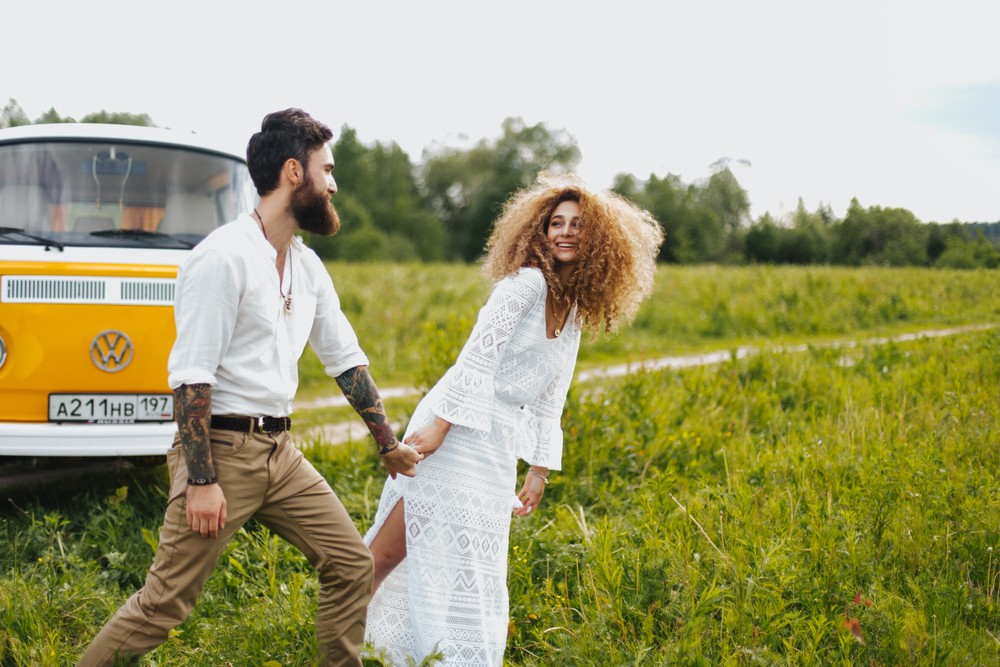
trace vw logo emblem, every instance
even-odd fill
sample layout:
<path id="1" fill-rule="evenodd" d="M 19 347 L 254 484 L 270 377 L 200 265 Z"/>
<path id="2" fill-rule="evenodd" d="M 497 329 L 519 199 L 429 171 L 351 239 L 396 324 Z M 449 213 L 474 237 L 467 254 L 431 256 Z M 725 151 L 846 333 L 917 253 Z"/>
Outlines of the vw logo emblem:
<path id="1" fill-rule="evenodd" d="M 123 370 L 130 364 L 133 356 L 133 346 L 127 335 L 117 330 L 107 330 L 100 333 L 93 339 L 90 350 L 93 363 L 102 371 L 113 373 Z"/>

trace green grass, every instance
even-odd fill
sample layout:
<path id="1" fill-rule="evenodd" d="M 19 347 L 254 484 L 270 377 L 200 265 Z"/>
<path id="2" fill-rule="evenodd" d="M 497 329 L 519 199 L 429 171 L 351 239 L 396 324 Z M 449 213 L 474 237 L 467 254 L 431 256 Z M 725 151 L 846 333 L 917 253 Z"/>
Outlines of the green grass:
<path id="1" fill-rule="evenodd" d="M 514 524 L 511 583 L 515 632 L 509 658 L 518 665 L 587 664 L 604 654 L 607 664 L 873 664 L 877 665 L 994 664 L 1000 659 L 1000 570 L 997 559 L 1000 540 L 998 421 L 996 390 L 1000 376 L 1000 335 L 994 332 L 859 349 L 849 357 L 825 348 L 795 355 L 762 355 L 713 368 L 641 375 L 625 380 L 611 392 L 569 405 L 566 466 L 549 487 L 547 517 Z M 859 627 L 863 644 L 845 626 Z"/>
<path id="2" fill-rule="evenodd" d="M 690 268 L 662 270 L 659 290 L 633 330 L 585 349 L 591 364 L 756 342 L 765 350 L 710 367 L 644 373 L 572 389 L 565 416 L 564 470 L 554 473 L 539 515 L 513 521 L 510 559 L 511 630 L 507 659 L 511 665 L 980 665 L 1000 663 L 1000 405 L 1000 333 L 997 329 L 908 342 L 837 349 L 817 344 L 801 354 L 768 351 L 765 342 L 826 341 L 998 320 L 998 273 L 891 270 Z M 71 665 L 112 611 L 140 584 L 152 557 L 166 496 L 163 468 L 123 470 L 10 497 L 0 512 L 0 667 Z M 252 522 L 233 540 L 192 616 L 162 648 L 142 660 L 143 665 L 312 665 L 316 578 L 296 550 Z M 373 518 L 383 476 L 368 440 L 333 447 L 315 437 L 302 447 L 340 496 L 363 533 Z M 460 339 L 446 328 L 411 326 L 427 361 L 423 374 L 452 354 Z M 411 310 L 447 320 L 455 314 L 447 303 L 421 304 L 429 286 L 413 287 Z M 298 425 L 352 416 L 339 408 L 299 417 Z M 719 337 L 712 334 L 710 298 L 726 306 Z M 398 384 L 418 382 L 419 355 L 408 373 L 397 369 Z M 347 292 L 346 267 L 333 267 L 342 298 Z M 459 266 L 452 281 L 471 284 L 469 268 Z M 784 312 L 776 304 L 796 292 L 804 295 Z M 361 281 L 371 269 L 350 267 Z M 400 338 L 397 354 L 406 357 L 408 348 Z"/>
<path id="3" fill-rule="evenodd" d="M 809 341 L 911 331 L 971 323 L 1000 322 L 1000 270 L 952 271 L 883 268 L 660 266 L 653 296 L 641 309 L 634 324 L 620 333 L 582 345 L 579 366 L 585 368 L 623 361 L 639 361 L 674 354 L 736 347 L 742 344 Z M 488 295 L 491 287 L 477 267 L 464 265 L 350 264 L 329 264 L 344 309 L 372 362 L 372 373 L 379 386 L 428 386 L 446 369 Z M 307 398 L 338 391 L 309 349 L 300 364 L 300 396 Z"/>
<path id="4" fill-rule="evenodd" d="M 660 266 L 653 297 L 642 308 L 633 326 L 620 336 L 609 338 L 582 351 L 581 358 L 585 364 L 610 358 L 642 359 L 692 350 L 717 349 L 766 342 L 798 342 L 910 331 L 969 323 L 1000 322 L 1000 271 L 933 271 L 914 269 L 811 267 L 684 267 Z"/>

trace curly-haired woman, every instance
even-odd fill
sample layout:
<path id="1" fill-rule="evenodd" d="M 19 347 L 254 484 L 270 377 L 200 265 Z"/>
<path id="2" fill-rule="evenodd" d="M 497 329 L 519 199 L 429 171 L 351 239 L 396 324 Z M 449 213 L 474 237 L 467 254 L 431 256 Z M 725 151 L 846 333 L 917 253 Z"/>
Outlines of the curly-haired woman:
<path id="1" fill-rule="evenodd" d="M 496 284 L 457 360 L 416 408 L 403 441 L 424 455 L 413 478 L 386 479 L 373 527 L 365 538 L 375 559 L 375 592 L 368 614 L 368 639 L 399 665 L 410 655 L 419 660 L 438 649 L 448 665 L 502 665 L 508 627 L 507 560 L 510 514 L 527 517 L 536 511 L 547 484 L 549 471 L 560 467 L 563 438 L 559 420 L 573 374 L 582 332 L 586 329 L 597 335 L 630 321 L 652 288 L 662 229 L 649 214 L 615 194 L 594 192 L 573 179 L 542 177 L 536 185 L 513 195 L 495 224 L 486 249 L 485 270 Z M 518 458 L 530 466 L 515 498 Z"/>

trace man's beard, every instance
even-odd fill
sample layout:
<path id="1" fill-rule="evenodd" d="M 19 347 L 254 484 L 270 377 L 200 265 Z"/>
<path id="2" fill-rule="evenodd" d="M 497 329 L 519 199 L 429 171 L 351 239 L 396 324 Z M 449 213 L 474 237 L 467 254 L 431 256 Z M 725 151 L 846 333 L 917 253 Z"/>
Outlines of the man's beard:
<path id="1" fill-rule="evenodd" d="M 323 236 L 331 236 L 337 233 L 340 228 L 339 216 L 332 204 L 328 194 L 324 192 L 317 192 L 314 188 L 314 184 L 307 180 L 301 183 L 292 193 L 290 204 L 291 212 L 301 230 Z"/>

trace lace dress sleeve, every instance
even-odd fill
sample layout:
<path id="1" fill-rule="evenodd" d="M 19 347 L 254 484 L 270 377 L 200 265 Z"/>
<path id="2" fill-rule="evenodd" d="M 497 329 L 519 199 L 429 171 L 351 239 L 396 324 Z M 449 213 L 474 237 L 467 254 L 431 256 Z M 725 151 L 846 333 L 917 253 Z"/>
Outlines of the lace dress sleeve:
<path id="1" fill-rule="evenodd" d="M 574 326 L 573 333 L 574 339 L 566 353 L 559 371 L 536 401 L 522 407 L 518 418 L 522 420 L 521 436 L 516 445 L 516 456 L 531 465 L 543 466 L 551 470 L 560 470 L 563 445 L 563 433 L 561 425 L 561 418 L 569 388 L 574 372 L 580 343 L 581 331 Z"/>
<path id="2" fill-rule="evenodd" d="M 503 279 L 497 283 L 488 301 L 480 311 L 472 332 L 455 363 L 437 385 L 437 400 L 430 406 L 434 414 L 451 423 L 487 432 L 491 430 L 494 378 L 506 344 L 524 317 L 545 293 L 544 279 L 540 271 L 523 269 L 516 274 Z"/>

